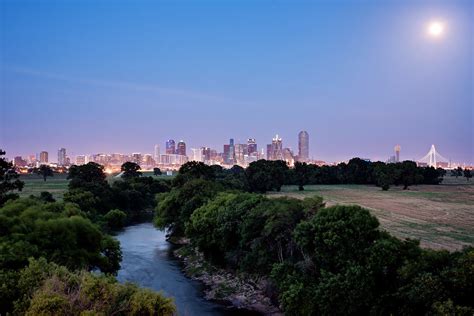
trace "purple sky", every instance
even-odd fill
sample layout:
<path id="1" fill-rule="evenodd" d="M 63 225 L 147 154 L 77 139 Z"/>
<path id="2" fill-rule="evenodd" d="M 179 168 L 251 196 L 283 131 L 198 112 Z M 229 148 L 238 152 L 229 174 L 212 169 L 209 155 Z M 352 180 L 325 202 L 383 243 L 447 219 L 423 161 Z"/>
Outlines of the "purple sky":
<path id="1" fill-rule="evenodd" d="M 306 129 L 310 135 L 310 155 L 317 160 L 338 161 L 356 156 L 385 160 L 392 154 L 394 145 L 401 144 L 401 159 L 418 159 L 425 155 L 433 143 L 441 154 L 455 162 L 473 163 L 474 108 L 473 53 L 474 8 L 472 1 L 276 1 L 120 1 L 113 4 L 108 1 L 9 1 L 0 1 L 1 44 L 0 79 L 0 147 L 6 150 L 9 157 L 32 154 L 46 149 L 54 162 L 58 147 L 66 147 L 70 155 L 104 152 L 152 153 L 154 144 L 164 145 L 166 139 L 185 140 L 189 148 L 207 146 L 222 151 L 222 145 L 232 137 L 238 142 L 253 137 L 262 149 L 277 132 L 285 145 L 297 151 L 297 133 Z M 427 24 L 434 19 L 442 21 L 446 30 L 440 38 L 429 37 L 426 32 Z"/>

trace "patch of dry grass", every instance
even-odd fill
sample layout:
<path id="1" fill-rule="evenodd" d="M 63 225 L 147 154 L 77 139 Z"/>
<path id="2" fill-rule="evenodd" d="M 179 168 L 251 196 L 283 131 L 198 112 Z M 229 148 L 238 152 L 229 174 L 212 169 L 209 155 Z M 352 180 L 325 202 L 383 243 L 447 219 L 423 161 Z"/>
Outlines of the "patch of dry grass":
<path id="1" fill-rule="evenodd" d="M 362 185 L 316 185 L 306 186 L 305 191 L 299 192 L 296 186 L 285 186 L 280 193 L 269 193 L 269 196 L 289 196 L 299 198 L 312 195 L 319 195 L 324 198 L 328 206 L 339 204 L 357 204 L 369 209 L 379 219 L 381 226 L 396 236 L 403 238 L 410 238 L 419 239 L 422 246 L 427 248 L 454 250 L 470 245 L 474 245 L 474 181 L 468 182 L 463 178 L 446 177 L 443 185 L 425 185 L 413 186 L 403 191 L 401 187 L 393 187 L 388 191 L 382 191 L 379 187 Z"/>

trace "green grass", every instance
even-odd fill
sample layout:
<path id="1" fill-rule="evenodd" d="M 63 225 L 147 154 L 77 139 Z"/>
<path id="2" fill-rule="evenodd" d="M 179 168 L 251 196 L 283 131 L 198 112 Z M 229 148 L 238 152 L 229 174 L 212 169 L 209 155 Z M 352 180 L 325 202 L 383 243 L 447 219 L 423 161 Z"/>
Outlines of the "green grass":
<path id="1" fill-rule="evenodd" d="M 31 195 L 39 196 L 41 192 L 46 191 L 51 193 L 56 200 L 62 200 L 64 193 L 68 190 L 68 185 L 67 174 L 56 174 L 52 177 L 48 177 L 45 182 L 41 176 L 34 174 L 29 174 L 27 175 L 20 175 L 20 180 L 25 183 L 23 190 L 19 193 L 20 197 L 28 197 Z M 171 179 L 175 176 L 165 176 L 167 175 L 154 176 L 152 172 L 144 172 L 142 176 L 150 176 L 156 179 Z M 116 174 L 112 174 L 107 176 L 107 180 L 111 183 L 117 180 L 119 178 L 114 178 Z"/>
<path id="2" fill-rule="evenodd" d="M 25 183 L 23 190 L 18 194 L 22 197 L 27 197 L 31 195 L 35 195 L 38 196 L 41 192 L 46 191 L 51 193 L 56 200 L 62 200 L 64 192 L 66 192 L 68 185 L 67 174 L 56 174 L 52 177 L 48 177 L 45 182 L 42 177 L 37 175 L 21 175 L 19 179 Z"/>

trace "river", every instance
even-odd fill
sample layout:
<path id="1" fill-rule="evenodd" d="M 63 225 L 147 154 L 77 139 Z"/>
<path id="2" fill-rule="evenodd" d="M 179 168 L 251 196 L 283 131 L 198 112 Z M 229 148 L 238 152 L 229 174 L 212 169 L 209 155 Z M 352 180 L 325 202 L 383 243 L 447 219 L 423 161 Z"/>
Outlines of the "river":
<path id="1" fill-rule="evenodd" d="M 181 271 L 180 263 L 172 255 L 172 245 L 166 241 L 165 232 L 158 230 L 150 223 L 143 223 L 126 227 L 124 230 L 117 234 L 116 238 L 120 241 L 123 258 L 121 264 L 121 268 L 118 273 L 117 278 L 120 282 L 131 281 L 143 287 L 147 287 L 157 291 L 162 290 L 166 296 L 173 297 L 178 310 L 179 315 L 184 316 L 215 315 L 248 315 L 255 314 L 240 310 L 228 309 L 218 304 L 208 301 L 203 298 L 202 285 L 198 282 L 187 278 Z"/>

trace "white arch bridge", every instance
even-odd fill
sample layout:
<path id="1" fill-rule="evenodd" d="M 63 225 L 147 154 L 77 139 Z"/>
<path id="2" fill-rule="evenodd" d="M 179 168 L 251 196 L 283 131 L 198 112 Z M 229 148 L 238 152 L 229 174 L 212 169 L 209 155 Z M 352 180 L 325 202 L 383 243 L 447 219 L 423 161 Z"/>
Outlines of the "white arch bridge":
<path id="1" fill-rule="evenodd" d="M 450 159 L 447 159 L 440 154 L 436 151 L 435 145 L 432 145 L 428 153 L 423 157 L 416 162 L 426 163 L 428 166 L 436 168 L 438 163 L 440 162 L 444 162 L 448 163 Z"/>

